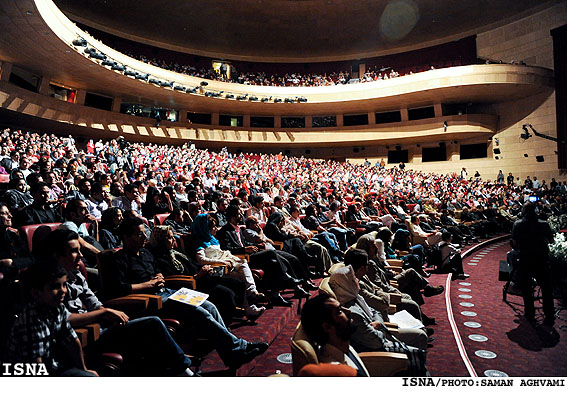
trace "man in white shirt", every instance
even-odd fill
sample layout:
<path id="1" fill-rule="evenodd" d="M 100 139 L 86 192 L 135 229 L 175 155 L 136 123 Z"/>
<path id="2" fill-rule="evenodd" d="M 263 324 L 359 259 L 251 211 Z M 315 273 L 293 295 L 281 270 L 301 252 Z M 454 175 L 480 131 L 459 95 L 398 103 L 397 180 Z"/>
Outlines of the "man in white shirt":
<path id="1" fill-rule="evenodd" d="M 138 187 L 135 184 L 131 183 L 124 186 L 124 196 L 118 197 L 112 201 L 112 205 L 116 207 L 120 207 L 124 211 L 133 210 L 140 215 L 142 214 L 141 207 L 142 203 Z"/>

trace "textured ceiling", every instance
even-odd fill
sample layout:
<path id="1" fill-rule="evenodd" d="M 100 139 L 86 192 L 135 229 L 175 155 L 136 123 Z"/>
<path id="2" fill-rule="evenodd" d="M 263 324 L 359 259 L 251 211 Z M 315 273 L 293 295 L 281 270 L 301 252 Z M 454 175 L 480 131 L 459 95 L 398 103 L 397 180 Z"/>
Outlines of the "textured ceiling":
<path id="1" fill-rule="evenodd" d="M 441 0 L 180 0 L 55 0 L 56 4 L 72 19 L 104 31 L 141 42 L 204 56 L 219 57 L 236 60 L 248 60 L 272 62 L 304 62 L 342 60 L 377 56 L 436 44 L 474 34 L 535 12 L 557 1 L 509 0 L 471 0 L 465 1 Z"/>

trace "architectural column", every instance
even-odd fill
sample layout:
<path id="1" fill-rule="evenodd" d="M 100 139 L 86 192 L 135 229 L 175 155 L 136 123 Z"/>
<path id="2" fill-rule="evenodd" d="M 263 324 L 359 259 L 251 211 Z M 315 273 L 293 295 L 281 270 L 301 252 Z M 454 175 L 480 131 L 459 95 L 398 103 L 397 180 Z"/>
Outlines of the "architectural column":
<path id="1" fill-rule="evenodd" d="M 441 117 L 443 116 L 442 111 L 442 106 L 439 102 L 438 104 L 434 104 L 434 111 L 435 117 Z"/>
<path id="2" fill-rule="evenodd" d="M 49 86 L 50 80 L 47 76 L 43 76 L 39 87 L 39 94 L 44 95 L 48 95 L 49 93 Z"/>
<path id="3" fill-rule="evenodd" d="M 179 110 L 178 113 L 178 122 L 183 123 L 183 124 L 187 123 L 187 110 Z"/>
<path id="4" fill-rule="evenodd" d="M 414 145 L 410 145 L 408 148 L 408 157 L 409 161 L 413 164 L 421 164 L 422 162 L 422 151 L 421 147 L 417 147 L 419 146 L 415 144 Z M 407 109 L 406 112 L 407 114 Z"/>
<path id="5" fill-rule="evenodd" d="M 401 116 L 401 121 L 404 122 L 408 121 L 409 119 L 408 109 L 407 108 L 403 108 L 400 110 Z"/>
<path id="6" fill-rule="evenodd" d="M 113 97 L 112 112 L 116 112 L 119 113 L 120 111 L 121 106 L 122 102 L 122 97 Z"/>
<path id="7" fill-rule="evenodd" d="M 275 115 L 274 118 L 274 128 L 281 128 L 282 126 L 281 120 L 281 116 L 279 115 Z"/>
<path id="8" fill-rule="evenodd" d="M 3 62 L 1 63 L 0 74 L 0 80 L 3 81 L 8 81 L 12 70 L 12 63 L 7 62 Z"/>
<path id="9" fill-rule="evenodd" d="M 338 114 L 337 117 L 337 127 L 343 127 L 344 125 L 344 115 L 342 114 Z"/>
<path id="10" fill-rule="evenodd" d="M 219 113 L 212 113 L 212 122 L 211 120 L 212 125 L 217 125 L 218 127 L 219 123 Z"/>
<path id="11" fill-rule="evenodd" d="M 305 128 L 312 128 L 312 122 L 313 116 L 311 115 L 306 115 L 305 118 Z"/>
<path id="12" fill-rule="evenodd" d="M 366 64 L 364 63 L 360 63 L 359 66 L 359 78 L 362 78 L 366 71 Z"/>
<path id="13" fill-rule="evenodd" d="M 86 97 L 86 91 L 84 90 L 79 90 L 79 88 L 76 92 L 76 96 L 75 103 L 79 105 L 84 105 Z"/>
<path id="14" fill-rule="evenodd" d="M 371 125 L 376 125 L 376 117 L 375 112 L 369 112 L 368 115 L 368 124 Z"/>
<path id="15" fill-rule="evenodd" d="M 243 116 L 243 127 L 250 128 L 251 121 L 251 117 L 250 114 L 246 114 L 244 115 Z"/>
<path id="16" fill-rule="evenodd" d="M 460 159 L 460 147 L 458 142 L 456 141 L 450 141 L 446 143 L 447 153 L 447 160 L 450 161 L 459 161 Z"/>

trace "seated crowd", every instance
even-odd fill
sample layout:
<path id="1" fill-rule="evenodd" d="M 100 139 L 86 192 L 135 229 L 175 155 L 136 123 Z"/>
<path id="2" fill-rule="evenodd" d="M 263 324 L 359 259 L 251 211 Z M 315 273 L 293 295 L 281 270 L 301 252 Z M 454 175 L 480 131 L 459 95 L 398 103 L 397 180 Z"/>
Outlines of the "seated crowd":
<path id="1" fill-rule="evenodd" d="M 2 345 L 4 361 L 45 363 L 51 372 L 61 375 L 95 375 L 86 367 L 74 329 L 98 322 L 101 326 L 100 351 L 121 352 L 130 374 L 148 372 L 158 375 L 192 375 L 184 349 L 202 338 L 215 349 L 226 366 L 235 370 L 267 350 L 268 343 L 247 341 L 234 335 L 227 326 L 236 321 L 255 323 L 269 307 L 291 307 L 290 297 L 307 298 L 318 288 L 312 280 L 327 277 L 337 299 L 322 298 L 319 306 L 349 311 L 358 329 L 344 333 L 357 351 L 378 350 L 406 353 L 416 361 L 410 372 L 418 376 L 426 373 L 424 353 L 432 340 L 434 318 L 424 314 L 421 308 L 427 297 L 441 294 L 445 288 L 428 284 L 429 266 L 438 272 L 451 273 L 453 279 L 467 279 L 460 257 L 460 246 L 509 230 L 528 196 L 538 195 L 539 214 L 543 217 L 567 213 L 567 185 L 554 182 L 534 189 L 533 183 L 511 184 L 392 168 L 278 155 L 233 155 L 224 149 L 218 153 L 185 146 L 127 143 L 122 139 L 86 144 L 84 149 L 72 138 L 4 129 L 0 135 L 0 171 L 10 178 L 5 191 L 0 191 L 0 288 L 2 292 L 2 337 L 10 337 Z M 120 297 L 137 298 L 144 295 L 159 297 L 160 310 L 135 318 L 102 303 Z M 401 329 L 395 338 L 383 327 L 393 306 L 406 311 L 424 326 L 418 329 Z M 184 277 L 191 277 L 193 288 L 208 295 L 207 301 L 196 307 L 169 300 Z M 41 346 L 41 328 L 62 334 L 72 342 L 71 355 L 60 357 L 57 340 Z M 173 337 L 160 318 L 176 320 L 181 326 Z M 22 282 L 32 297 L 20 296 Z M 308 320 L 306 330 L 322 335 Z M 141 345 L 138 337 L 153 337 Z"/>
<path id="2" fill-rule="evenodd" d="M 148 64 L 171 71 L 191 76 L 218 81 L 236 83 L 247 85 L 268 86 L 277 86 L 281 87 L 286 86 L 306 87 L 313 86 L 330 86 L 351 83 L 362 83 L 395 78 L 402 75 L 389 67 L 380 67 L 376 66 L 369 69 L 359 78 L 351 79 L 350 73 L 346 71 L 334 72 L 319 74 L 295 72 L 287 73 L 283 75 L 275 74 L 268 74 L 264 72 L 237 72 L 232 66 L 230 76 L 211 67 L 206 69 L 202 67 L 198 69 L 194 66 L 152 58 L 151 59 L 143 55 L 136 55 L 128 52 L 128 56 L 136 59 Z"/>

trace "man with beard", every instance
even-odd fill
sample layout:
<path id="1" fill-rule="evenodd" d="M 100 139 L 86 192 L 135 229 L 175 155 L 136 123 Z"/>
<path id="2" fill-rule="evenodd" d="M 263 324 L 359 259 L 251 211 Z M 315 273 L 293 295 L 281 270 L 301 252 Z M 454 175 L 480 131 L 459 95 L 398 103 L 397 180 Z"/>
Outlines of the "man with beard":
<path id="1" fill-rule="evenodd" d="M 362 361 L 356 352 L 350 345 L 350 339 L 354 331 L 352 320 L 350 316 L 350 311 L 346 308 L 341 306 L 337 300 L 324 293 L 310 299 L 305 303 L 301 317 L 301 323 L 306 333 L 314 343 L 315 342 L 320 348 L 318 353 L 319 363 L 337 363 L 347 365 L 357 370 L 357 376 L 370 376 Z"/>

